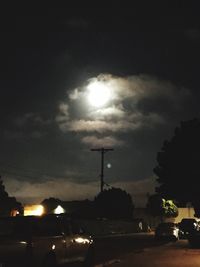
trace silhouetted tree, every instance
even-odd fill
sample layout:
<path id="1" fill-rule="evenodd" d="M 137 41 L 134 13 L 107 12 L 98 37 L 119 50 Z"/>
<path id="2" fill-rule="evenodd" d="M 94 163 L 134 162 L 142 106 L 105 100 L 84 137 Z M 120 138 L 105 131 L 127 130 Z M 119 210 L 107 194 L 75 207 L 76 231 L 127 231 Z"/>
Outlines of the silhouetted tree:
<path id="1" fill-rule="evenodd" d="M 61 204 L 62 202 L 61 200 L 56 198 L 51 197 L 47 199 L 45 199 L 41 202 L 41 206 L 42 204 L 45 210 L 45 213 L 52 213 L 54 209 L 55 210 L 56 209 L 58 205 L 63 205 Z"/>
<path id="2" fill-rule="evenodd" d="M 8 198 L 8 194 L 5 190 L 5 185 L 4 187 L 3 182 L 1 176 L 0 177 L 0 199 L 2 200 Z"/>
<path id="3" fill-rule="evenodd" d="M 4 187 L 3 182 L 1 176 L 0 177 L 0 216 L 10 216 L 12 211 L 15 210 L 19 211 L 21 214 L 23 209 L 21 203 L 17 201 L 15 197 L 9 197 L 8 193 L 5 190 L 5 185 Z"/>
<path id="4" fill-rule="evenodd" d="M 200 189 L 199 185 L 200 173 L 200 123 L 199 119 L 194 119 L 189 121 L 181 122 L 180 127 L 175 128 L 175 133 L 170 141 L 165 141 L 161 150 L 157 155 L 157 159 L 158 165 L 154 169 L 155 174 L 158 176 L 157 182 L 161 185 L 155 190 L 164 197 L 171 199 L 176 199 L 181 203 L 192 202 L 196 212 L 196 216 L 200 217 Z"/>
<path id="5" fill-rule="evenodd" d="M 159 195 L 157 194 L 156 194 L 149 196 L 149 198 L 147 203 L 147 207 L 148 213 L 152 215 L 152 216 L 167 217 L 177 217 L 178 215 L 178 209 L 177 207 L 172 200 L 166 200 Z"/>
<path id="6" fill-rule="evenodd" d="M 128 219 L 132 218 L 133 212 L 133 208 L 134 208 L 131 196 L 125 191 L 119 188 L 114 188 L 106 190 L 105 190 L 97 195 L 94 200 L 94 204 L 96 208 L 96 213 L 98 217 L 102 217 L 112 219 L 119 219 L 124 218 Z"/>
<path id="7" fill-rule="evenodd" d="M 150 195 L 148 199 L 147 206 L 147 210 L 150 215 L 155 216 L 162 216 L 163 211 L 162 206 L 162 197 L 160 195 L 156 194 L 152 195 Z"/>

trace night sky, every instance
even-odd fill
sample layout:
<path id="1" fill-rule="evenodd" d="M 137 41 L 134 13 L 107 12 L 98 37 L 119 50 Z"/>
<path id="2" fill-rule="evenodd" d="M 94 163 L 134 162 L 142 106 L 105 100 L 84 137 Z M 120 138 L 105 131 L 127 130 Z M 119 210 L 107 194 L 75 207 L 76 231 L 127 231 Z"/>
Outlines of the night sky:
<path id="1" fill-rule="evenodd" d="M 105 154 L 105 181 L 109 186 L 120 187 L 130 193 L 136 206 L 144 205 L 147 194 L 153 192 L 155 184 L 153 169 L 156 165 L 156 156 L 164 140 L 172 138 L 175 127 L 183 120 L 191 119 L 199 116 L 200 31 L 199 22 L 199 7 L 192 0 L 187 7 L 182 1 L 163 1 L 158 5 L 144 3 L 140 5 L 133 2 L 133 6 L 126 5 L 125 1 L 109 1 L 83 6 L 75 2 L 74 8 L 67 6 L 13 6 L 2 9 L 1 28 L 0 117 L 1 121 L 0 142 L 0 172 L 8 193 L 24 203 L 35 203 L 47 197 L 57 197 L 63 200 L 92 199 L 99 192 L 100 154 L 89 150 L 101 146 L 115 149 Z M 89 91 L 94 84 L 102 85 L 108 94 L 108 100 L 100 106 L 95 105 L 90 98 Z"/>

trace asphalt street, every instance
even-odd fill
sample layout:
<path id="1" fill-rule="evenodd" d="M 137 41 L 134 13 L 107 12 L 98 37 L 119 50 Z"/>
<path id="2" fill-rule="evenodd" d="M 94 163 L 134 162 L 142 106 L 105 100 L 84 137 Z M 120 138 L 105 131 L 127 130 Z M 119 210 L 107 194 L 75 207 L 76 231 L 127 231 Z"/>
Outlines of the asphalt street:
<path id="1" fill-rule="evenodd" d="M 101 239 L 96 240 L 96 255 L 95 266 L 99 267 L 105 266 L 130 267 L 134 266 L 141 267 L 200 267 L 200 249 L 191 249 L 187 241 L 188 240 L 180 240 L 176 242 L 155 242 L 153 234 L 133 234 L 131 235 L 110 237 L 106 237 Z"/>

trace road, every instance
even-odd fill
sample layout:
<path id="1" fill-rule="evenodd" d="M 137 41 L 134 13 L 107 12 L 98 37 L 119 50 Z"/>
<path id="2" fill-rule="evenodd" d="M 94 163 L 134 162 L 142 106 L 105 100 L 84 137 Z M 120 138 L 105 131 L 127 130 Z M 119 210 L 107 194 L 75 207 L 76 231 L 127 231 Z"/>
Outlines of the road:
<path id="1" fill-rule="evenodd" d="M 96 240 L 96 255 L 95 266 L 98 267 L 106 266 L 115 267 L 131 267 L 133 266 L 140 267 L 200 267 L 200 249 L 191 249 L 188 244 L 187 240 L 180 240 L 176 242 L 155 242 L 153 234 L 133 234 L 131 235 L 122 236 L 100 238 Z"/>

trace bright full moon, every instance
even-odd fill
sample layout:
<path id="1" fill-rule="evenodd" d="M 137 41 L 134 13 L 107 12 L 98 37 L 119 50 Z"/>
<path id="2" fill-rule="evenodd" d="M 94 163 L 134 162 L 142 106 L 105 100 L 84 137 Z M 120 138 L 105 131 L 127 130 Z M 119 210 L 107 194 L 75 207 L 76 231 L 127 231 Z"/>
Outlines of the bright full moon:
<path id="1" fill-rule="evenodd" d="M 110 99 L 110 97 L 111 97 L 109 88 L 104 84 L 102 82 L 98 82 L 96 81 L 88 85 L 88 99 L 90 104 L 95 107 L 101 107 L 105 105 Z"/>

